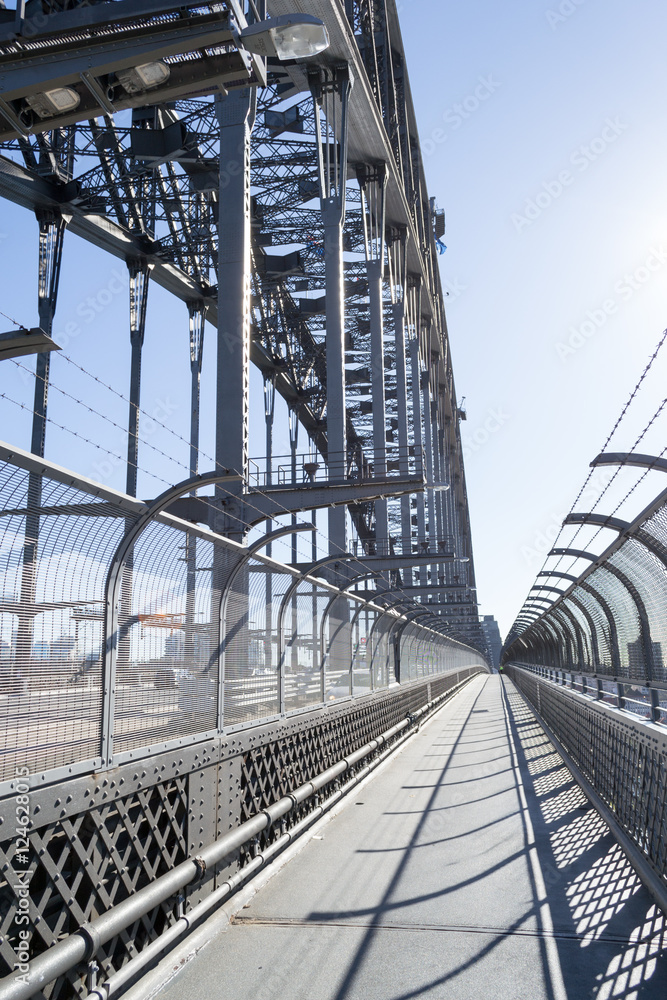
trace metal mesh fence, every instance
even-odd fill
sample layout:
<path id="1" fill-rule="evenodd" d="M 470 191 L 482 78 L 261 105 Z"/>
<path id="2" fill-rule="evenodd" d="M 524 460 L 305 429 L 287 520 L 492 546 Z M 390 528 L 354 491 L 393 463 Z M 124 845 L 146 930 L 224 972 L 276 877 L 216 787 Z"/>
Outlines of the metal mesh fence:
<path id="1" fill-rule="evenodd" d="M 151 517 L 145 504 L 23 454 L 24 468 L 8 460 L 0 468 L 0 563 L 3 583 L 0 600 L 0 710 L 4 720 L 0 759 L 0 781 L 13 778 L 16 767 L 27 767 L 31 774 L 81 773 L 210 737 L 216 733 L 340 699 L 381 691 L 395 684 L 466 667 L 486 667 L 480 653 L 368 601 L 239 546 L 211 532 L 158 511 Z"/>
<path id="2" fill-rule="evenodd" d="M 635 682 L 633 699 L 641 706 L 652 700 L 655 715 L 655 685 L 664 685 L 667 679 L 667 505 L 662 494 L 633 524 L 619 526 L 619 539 L 568 587 L 564 595 L 532 622 L 515 626 L 503 654 L 504 661 L 547 666 L 568 671 Z M 554 570 L 554 576 L 573 578 Z"/>
<path id="3" fill-rule="evenodd" d="M 598 597 L 583 587 L 579 587 L 576 593 L 576 601 L 587 610 L 593 623 L 593 629 L 589 624 L 589 630 L 593 647 L 597 647 L 597 664 L 601 672 L 613 673 L 614 664 L 613 652 L 615 641 L 612 635 L 611 626 Z"/>
<path id="4" fill-rule="evenodd" d="M 667 746 L 664 739 L 656 739 L 655 730 L 638 720 L 628 720 L 571 693 L 516 666 L 509 666 L 507 670 L 510 677 L 548 726 L 612 812 L 625 832 L 640 850 L 664 887 L 667 877 Z"/>
<path id="5" fill-rule="evenodd" d="M 629 677 L 652 676 L 656 679 L 667 680 L 667 674 L 663 661 L 663 651 L 667 651 L 667 609 L 663 591 L 655 586 L 657 580 L 664 576 L 665 568 L 656 555 L 648 551 L 641 543 L 634 539 L 629 539 L 623 548 L 612 557 L 610 562 L 632 581 L 645 610 L 650 626 L 650 653 L 653 663 L 645 664 L 646 650 L 641 646 L 628 649 Z"/>
<path id="6" fill-rule="evenodd" d="M 216 728 L 217 658 L 210 664 L 215 610 L 212 598 L 210 565 L 213 558 L 213 546 L 170 526 L 153 522 L 143 532 L 125 563 L 123 571 L 118 629 L 114 716 L 114 750 L 121 752 Z"/>
<path id="7" fill-rule="evenodd" d="M 103 608 L 106 564 L 124 532 L 124 508 L 76 488 L 4 463 L 0 471 L 0 560 L 2 587 L 0 598 L 0 711 L 2 715 L 2 747 L 0 777 L 13 777 L 15 766 L 42 770 L 100 756 L 102 735 L 102 660 Z"/>

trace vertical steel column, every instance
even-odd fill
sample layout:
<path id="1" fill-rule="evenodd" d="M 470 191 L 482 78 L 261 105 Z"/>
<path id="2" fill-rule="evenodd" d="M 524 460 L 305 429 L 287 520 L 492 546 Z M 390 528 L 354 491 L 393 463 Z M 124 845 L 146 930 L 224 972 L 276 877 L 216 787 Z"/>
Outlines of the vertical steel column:
<path id="1" fill-rule="evenodd" d="M 131 496 L 136 496 L 138 477 L 138 443 L 141 384 L 142 352 L 144 340 L 149 279 L 149 266 L 144 259 L 128 259 L 130 324 L 131 357 L 126 476 L 126 492 Z M 134 550 L 130 548 L 122 572 L 120 604 L 120 613 L 126 621 L 130 621 L 133 597 L 133 582 Z M 131 629 L 127 627 L 119 630 L 117 658 L 117 670 L 128 669 L 131 658 Z M 135 523 L 131 520 L 125 523 L 128 529 Z M 129 673 L 125 677 L 126 682 L 130 680 Z"/>
<path id="2" fill-rule="evenodd" d="M 436 442 L 438 461 L 438 482 L 442 484 L 449 483 L 445 453 L 445 427 L 444 394 L 438 378 L 437 422 L 436 431 L 437 431 Z M 447 527 L 445 494 L 449 490 L 440 490 L 436 497 L 436 502 L 438 511 L 439 543 L 442 544 L 446 541 Z"/>
<path id="3" fill-rule="evenodd" d="M 343 64 L 332 71 L 309 68 L 309 85 L 313 96 L 318 156 L 321 213 L 324 227 L 326 316 L 327 438 L 329 477 L 336 482 L 346 478 L 346 426 L 344 353 L 345 345 L 344 275 L 343 256 L 343 225 L 345 220 L 348 119 L 348 101 L 353 79 L 347 66 Z M 331 554 L 346 552 L 346 508 L 342 506 L 329 509 L 329 548 Z M 323 137 L 321 110 L 325 120 Z M 340 99 L 340 112 L 335 102 Z"/>
<path id="4" fill-rule="evenodd" d="M 435 494 L 432 488 L 434 477 L 433 411 L 431 396 L 431 380 L 432 368 L 430 352 L 430 329 L 427 325 L 425 333 L 422 329 L 422 335 L 425 341 L 424 350 L 425 361 L 427 366 L 421 377 L 421 383 L 423 392 L 424 436 L 424 446 L 426 462 L 426 478 L 428 485 L 426 491 L 426 498 L 428 513 L 428 527 L 427 536 L 430 550 L 435 549 L 436 530 L 435 501 Z M 430 568 L 431 572 L 431 584 L 434 585 L 437 581 L 437 566 L 432 564 Z"/>
<path id="5" fill-rule="evenodd" d="M 299 427 L 299 423 L 297 410 L 295 406 L 290 406 L 288 413 L 288 420 L 290 447 L 291 473 L 292 488 L 296 488 L 297 482 L 297 454 Z M 297 536 L 295 532 L 291 539 L 291 561 L 294 566 L 298 560 L 297 543 Z M 297 521 L 297 517 L 296 513 L 292 513 L 291 518 L 292 525 L 296 525 Z"/>
<path id="6" fill-rule="evenodd" d="M 202 301 L 188 302 L 191 385 L 190 461 L 189 466 L 190 477 L 195 477 L 198 472 L 200 417 L 200 392 L 205 322 L 205 305 Z M 185 639 L 184 650 L 186 661 L 193 662 L 195 654 L 196 565 L 196 536 L 187 533 L 185 543 L 186 550 L 185 555 L 187 569 L 185 627 Z M 196 495 L 194 490 L 190 496 Z"/>
<path id="7" fill-rule="evenodd" d="M 371 362 L 371 382 L 373 429 L 373 458 L 374 474 L 376 478 L 384 477 L 387 471 L 386 454 L 386 410 L 385 399 L 383 290 L 385 246 L 385 197 L 387 178 L 385 163 L 373 168 L 362 164 L 357 167 L 357 178 L 361 192 L 367 279 L 369 292 Z M 386 554 L 389 550 L 387 500 L 375 500 L 375 530 L 376 552 Z"/>
<path id="8" fill-rule="evenodd" d="M 128 420 L 126 491 L 130 496 L 136 496 L 138 469 L 138 441 L 142 351 L 144 340 L 149 277 L 149 267 L 145 260 L 129 259 L 127 263 L 129 274 L 131 360 L 130 387 L 130 398 Z"/>
<path id="9" fill-rule="evenodd" d="M 39 511 L 42 504 L 42 477 L 35 472 L 28 475 L 27 508 L 21 571 L 20 608 L 27 610 L 27 614 L 18 616 L 14 661 L 17 680 L 21 684 L 21 667 L 31 661 L 34 630 L 34 617 L 31 611 L 35 601 L 40 518 Z M 39 210 L 36 214 L 39 228 L 38 289 L 38 307 L 39 325 L 47 335 L 51 336 L 57 301 L 64 235 L 66 222 L 57 210 Z M 40 457 L 44 457 L 50 369 L 50 352 L 37 353 L 31 443 L 31 451 Z"/>
<path id="10" fill-rule="evenodd" d="M 36 214 L 39 227 L 38 315 L 40 328 L 49 336 L 51 335 L 56 306 L 59 283 L 64 235 L 66 223 L 58 210 L 40 210 Z M 40 457 L 44 457 L 50 363 L 51 353 L 47 351 L 38 354 L 36 361 L 36 375 L 31 445 L 31 451 Z"/>
<path id="11" fill-rule="evenodd" d="M 437 394 L 438 390 L 437 368 L 433 373 L 435 384 L 433 391 L 435 395 L 431 404 L 432 435 L 433 451 L 433 484 L 440 484 L 444 481 L 441 466 L 440 441 L 439 410 Z M 443 540 L 443 532 L 442 509 L 440 501 L 442 490 L 431 490 L 435 512 L 435 538 L 438 544 Z"/>
<path id="12" fill-rule="evenodd" d="M 191 380 L 191 413 L 190 436 L 190 475 L 194 477 L 198 471 L 199 434 L 200 430 L 200 393 L 205 323 L 205 303 L 201 301 L 188 303 Z"/>
<path id="13" fill-rule="evenodd" d="M 241 88 L 216 99 L 215 105 L 220 134 L 220 158 L 218 212 L 218 321 L 216 387 L 216 437 L 215 450 L 216 468 L 233 470 L 242 477 L 235 485 L 217 486 L 214 503 L 217 511 L 213 526 L 218 532 L 240 542 L 244 541 L 247 530 L 244 518 L 243 495 L 248 479 L 250 311 L 251 255 L 251 198 L 250 187 L 251 137 L 256 111 L 256 93 L 254 88 Z M 225 590 L 234 568 L 234 558 L 228 551 L 215 546 L 211 592 L 211 615 L 212 637 L 221 634 L 227 619 L 220 621 L 221 595 Z M 233 609 L 236 642 L 249 644 L 249 570 L 246 562 L 233 581 L 234 595 L 230 595 L 230 605 Z M 224 727 L 226 682 L 231 679 L 226 657 L 221 660 L 218 681 L 218 727 Z"/>
<path id="14" fill-rule="evenodd" d="M 266 470 L 265 485 L 270 486 L 272 481 L 273 426 L 275 411 L 275 382 L 273 377 L 265 377 L 264 385 L 266 447 Z M 265 597 L 266 601 L 265 620 L 264 667 L 269 668 L 272 663 L 272 615 L 273 593 L 272 589 L 273 577 L 271 572 L 267 567 L 266 576 Z M 268 519 L 265 523 L 265 530 L 268 535 L 272 529 L 272 520 Z M 272 544 L 268 543 L 266 549 L 267 556 L 272 557 Z"/>
<path id="15" fill-rule="evenodd" d="M 415 456 L 419 471 L 424 475 L 424 454 L 421 391 L 421 379 L 419 329 L 419 320 L 421 312 L 421 293 L 420 280 L 418 277 L 410 286 L 410 336 L 409 347 Z M 420 552 L 426 547 L 425 508 L 424 493 L 419 493 L 417 497 L 417 534 Z M 419 582 L 422 587 L 426 586 L 427 578 L 427 566 L 419 567 Z"/>
<path id="16" fill-rule="evenodd" d="M 239 493 L 247 481 L 248 465 L 251 241 L 250 226 L 250 140 L 255 117 L 256 94 L 253 88 L 242 88 L 216 100 L 217 115 L 220 128 L 220 176 L 218 232 L 218 331 L 216 418 L 216 461 L 219 467 L 232 469 L 242 476 Z M 235 533 L 239 533 L 240 528 L 227 527 Z"/>
<path id="17" fill-rule="evenodd" d="M 297 449 L 298 443 L 299 423 L 296 407 L 290 406 L 288 412 L 288 422 L 290 446 L 291 468 L 291 479 L 293 488 L 296 487 Z M 298 660 L 298 649 L 294 639 L 298 630 L 298 615 L 297 592 L 295 591 L 292 598 L 292 635 L 293 639 L 291 647 L 292 651 L 291 663 L 293 672 L 297 670 Z M 295 531 L 291 536 L 291 563 L 295 566 L 298 560 L 298 536 Z M 297 524 L 297 514 L 292 512 L 291 523 L 293 527 Z"/>
<path id="18" fill-rule="evenodd" d="M 396 356 L 397 412 L 398 421 L 399 471 L 402 477 L 409 476 L 410 468 L 406 360 L 405 341 L 407 278 L 407 237 L 405 227 L 395 235 L 390 248 L 389 258 L 390 264 L 390 284 Z M 401 507 L 401 549 L 403 554 L 412 553 L 410 496 L 403 496 L 400 501 Z M 412 571 L 408 569 L 404 574 L 404 582 L 409 586 L 412 582 Z"/>

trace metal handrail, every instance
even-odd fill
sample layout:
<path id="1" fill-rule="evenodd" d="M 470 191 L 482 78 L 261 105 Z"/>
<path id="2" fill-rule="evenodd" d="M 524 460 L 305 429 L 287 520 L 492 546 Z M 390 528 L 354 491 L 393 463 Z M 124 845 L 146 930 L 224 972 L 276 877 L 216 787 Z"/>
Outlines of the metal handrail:
<path id="1" fill-rule="evenodd" d="M 396 736 L 410 727 L 448 695 L 448 691 L 352 753 L 342 758 L 315 777 L 201 850 L 197 856 L 184 862 L 89 923 L 30 962 L 29 974 L 16 973 L 0 982 L 0 1000 L 28 1000 L 56 978 L 65 974 L 83 962 L 90 961 L 100 948 L 156 907 L 173 897 L 185 887 L 202 879 L 205 873 L 272 825 Z"/>
<path id="2" fill-rule="evenodd" d="M 540 724 L 585 794 L 610 828 L 638 875 L 663 911 L 667 914 L 667 884 L 665 880 L 664 859 L 659 852 L 659 845 L 663 842 L 665 822 L 658 796 L 649 797 L 650 787 L 645 780 L 645 771 L 632 764 L 628 770 L 614 768 L 614 777 L 605 769 L 613 752 L 613 740 L 621 743 L 626 761 L 639 760 L 639 749 L 645 748 L 646 756 L 665 754 L 656 744 L 656 729 L 653 723 L 621 713 L 617 708 L 602 701 L 587 700 L 580 692 L 555 685 L 552 693 L 561 704 L 560 711 L 553 711 L 553 698 L 540 697 L 540 679 L 529 673 L 524 664 L 511 663 L 503 667 L 521 694 L 531 705 Z M 589 719 L 596 716 L 605 720 L 603 741 L 593 737 Z M 574 703 L 586 705 L 588 718 L 579 723 L 580 714 L 569 710 Z M 566 707 L 565 715 L 574 726 L 573 732 L 560 725 L 562 707 Z M 529 678 L 537 687 L 536 693 L 524 682 Z M 657 761 L 654 773 L 660 773 Z M 652 834 L 646 834 L 653 824 Z"/>

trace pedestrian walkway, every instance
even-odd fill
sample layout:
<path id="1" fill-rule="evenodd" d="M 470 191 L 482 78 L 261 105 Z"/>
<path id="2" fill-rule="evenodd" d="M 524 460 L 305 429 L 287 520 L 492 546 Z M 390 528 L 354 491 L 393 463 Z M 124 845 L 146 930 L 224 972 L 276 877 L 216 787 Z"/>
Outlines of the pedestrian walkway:
<path id="1" fill-rule="evenodd" d="M 226 927 L 156 995 L 162 1000 L 401 1000 L 423 997 L 445 1000 L 578 1000 L 616 998 L 665 1000 L 667 989 L 665 922 L 597 813 L 592 809 L 528 707 L 507 679 L 488 675 L 477 678 L 441 709 L 372 781 L 351 797 L 350 804 L 271 879 Z"/>

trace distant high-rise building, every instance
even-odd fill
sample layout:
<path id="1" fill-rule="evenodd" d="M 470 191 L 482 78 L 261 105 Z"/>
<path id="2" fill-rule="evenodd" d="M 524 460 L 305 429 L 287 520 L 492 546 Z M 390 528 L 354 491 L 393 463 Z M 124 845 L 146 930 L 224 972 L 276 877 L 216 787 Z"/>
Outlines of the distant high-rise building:
<path id="1" fill-rule="evenodd" d="M 490 615 L 484 615 L 480 622 L 481 627 L 487 644 L 491 665 L 496 668 L 499 666 L 500 655 L 502 648 L 502 642 L 498 625 L 494 617 Z"/>
<path id="2" fill-rule="evenodd" d="M 639 639 L 635 641 L 627 644 L 629 677 L 637 679 L 642 679 L 648 676 L 647 666 L 645 660 L 645 653 L 643 641 Z M 653 660 L 653 666 L 660 669 L 663 665 L 662 648 L 660 642 L 652 642 L 651 645 Z"/>

